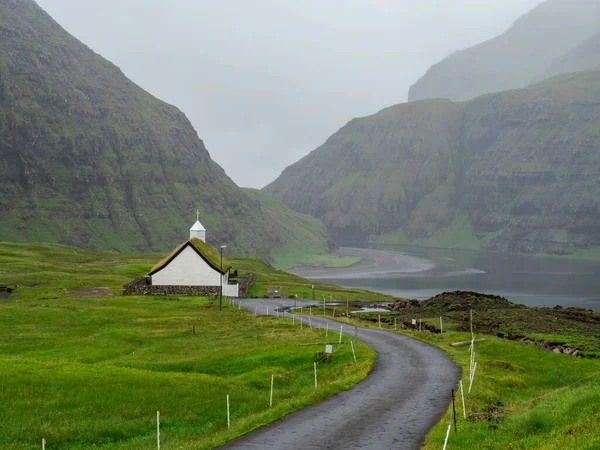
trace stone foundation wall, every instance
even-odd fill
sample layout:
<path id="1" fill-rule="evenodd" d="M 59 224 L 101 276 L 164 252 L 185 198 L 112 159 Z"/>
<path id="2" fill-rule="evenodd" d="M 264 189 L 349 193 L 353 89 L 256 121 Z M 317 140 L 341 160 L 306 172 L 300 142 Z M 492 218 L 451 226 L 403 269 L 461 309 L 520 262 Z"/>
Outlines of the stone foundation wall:
<path id="1" fill-rule="evenodd" d="M 154 285 L 148 284 L 144 276 L 124 285 L 123 290 L 123 295 L 187 295 L 198 296 L 217 297 L 220 292 L 220 286 L 182 286 Z"/>
<path id="2" fill-rule="evenodd" d="M 124 295 L 185 295 L 200 296 L 217 297 L 220 292 L 220 286 L 178 286 L 152 285 L 151 280 L 146 277 L 140 277 L 124 285 L 122 291 Z M 253 282 L 253 276 L 250 274 L 239 280 L 239 298 L 245 298 Z"/>

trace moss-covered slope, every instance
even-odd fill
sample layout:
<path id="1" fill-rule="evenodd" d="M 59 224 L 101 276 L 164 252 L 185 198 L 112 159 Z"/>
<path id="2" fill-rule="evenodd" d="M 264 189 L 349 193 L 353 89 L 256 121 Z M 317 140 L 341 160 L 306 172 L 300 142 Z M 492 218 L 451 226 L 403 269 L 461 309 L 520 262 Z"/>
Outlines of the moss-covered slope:
<path id="1" fill-rule="evenodd" d="M 274 248 L 287 247 L 291 235 L 309 236 L 312 247 L 325 252 L 328 246 L 326 229 L 315 220 L 289 221 L 268 217 L 271 206 L 262 204 L 261 198 L 244 194 L 212 159 L 183 112 L 157 99 L 130 81 L 118 68 L 95 53 L 65 31 L 31 0 L 0 0 L 0 191 L 0 240 L 58 242 L 99 249 L 126 251 L 168 251 L 186 239 L 197 208 L 207 232 L 207 240 L 215 245 L 228 244 L 229 252 L 260 255 L 269 259 Z"/>
<path id="2" fill-rule="evenodd" d="M 284 171 L 278 179 L 266 188 L 294 209 L 322 219 L 336 237 L 363 241 L 374 239 L 390 243 L 410 243 L 459 248 L 478 248 L 563 254 L 600 245 L 600 178 L 600 69 L 557 77 L 526 89 L 483 96 L 466 103 L 453 103 L 447 100 L 428 100 L 394 106 L 369 117 L 353 120 L 326 141 L 324 145 Z"/>

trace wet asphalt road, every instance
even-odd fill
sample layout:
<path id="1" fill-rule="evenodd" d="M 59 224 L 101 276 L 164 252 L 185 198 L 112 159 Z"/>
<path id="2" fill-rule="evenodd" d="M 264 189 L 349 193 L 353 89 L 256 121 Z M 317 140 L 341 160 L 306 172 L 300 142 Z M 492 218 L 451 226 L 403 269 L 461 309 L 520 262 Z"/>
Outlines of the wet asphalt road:
<path id="1" fill-rule="evenodd" d="M 451 398 L 451 391 L 457 384 L 460 376 L 458 367 L 448 359 L 440 349 L 403 335 L 381 330 L 358 328 L 358 338 L 378 353 L 371 374 L 352 388 L 334 395 L 320 403 L 292 413 L 281 419 L 253 431 L 232 441 L 221 448 L 232 449 L 367 449 L 379 450 L 400 449 L 418 449 L 426 434 L 444 412 Z M 251 299 L 242 300 L 242 307 L 253 312 L 258 305 L 258 314 L 265 314 L 268 305 L 270 315 L 274 315 L 276 306 L 292 306 L 295 300 L 277 299 L 273 300 Z M 324 327 L 327 322 L 331 325 L 340 324 L 333 320 L 311 316 L 312 326 Z M 344 334 L 353 335 L 355 327 L 346 327 Z M 316 303 L 297 301 L 299 305 Z"/>

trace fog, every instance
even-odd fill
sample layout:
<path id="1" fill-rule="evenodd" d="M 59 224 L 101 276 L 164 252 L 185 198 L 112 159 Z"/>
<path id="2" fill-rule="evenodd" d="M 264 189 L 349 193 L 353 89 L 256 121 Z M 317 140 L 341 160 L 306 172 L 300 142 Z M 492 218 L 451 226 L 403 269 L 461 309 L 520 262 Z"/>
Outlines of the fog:
<path id="1" fill-rule="evenodd" d="M 186 113 L 213 157 L 240 186 L 262 187 L 277 177 L 282 170 L 324 142 L 326 138 L 352 118 L 371 114 L 387 106 L 406 101 L 408 89 L 431 65 L 456 50 L 470 46 L 501 33 L 518 17 L 538 4 L 541 0 L 315 0 L 294 1 L 254 0 L 205 1 L 196 0 L 37 0 L 62 26 L 93 49 L 120 67 L 132 80 L 158 97 L 177 106 Z"/>

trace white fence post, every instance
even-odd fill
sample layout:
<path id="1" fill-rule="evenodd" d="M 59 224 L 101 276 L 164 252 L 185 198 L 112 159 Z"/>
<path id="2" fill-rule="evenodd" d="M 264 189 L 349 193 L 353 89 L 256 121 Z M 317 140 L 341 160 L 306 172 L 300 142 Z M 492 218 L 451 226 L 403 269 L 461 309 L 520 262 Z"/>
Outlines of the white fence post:
<path id="1" fill-rule="evenodd" d="M 355 353 L 354 344 L 353 346 L 353 342 L 354 341 L 350 340 L 352 351 L 355 363 L 357 361 Z"/>
<path id="2" fill-rule="evenodd" d="M 463 383 L 461 379 L 460 381 L 460 385 L 462 401 L 463 414 L 465 421 L 466 419 L 466 412 L 464 396 Z"/>
<path id="3" fill-rule="evenodd" d="M 161 412 L 157 411 L 157 417 L 156 415 L 157 425 L 157 449 L 160 450 L 160 413 Z"/>
<path id="4" fill-rule="evenodd" d="M 340 329 L 339 344 L 343 343 L 342 342 L 342 339 L 343 325 L 342 326 L 341 324 Z"/>
<path id="5" fill-rule="evenodd" d="M 229 396 L 228 393 L 226 398 L 227 400 L 227 418 L 228 430 L 230 427 L 230 407 Z"/>
<path id="6" fill-rule="evenodd" d="M 45 450 L 46 441 L 45 438 L 42 438 L 42 450 Z"/>
<path id="7" fill-rule="evenodd" d="M 314 366 L 314 378 L 315 390 L 316 390 L 318 386 L 317 383 L 317 364 L 315 361 Z"/>
<path id="8" fill-rule="evenodd" d="M 451 425 L 449 425 L 447 431 L 444 443 L 443 450 L 446 450 L 449 437 L 451 429 Z"/>
<path id="9" fill-rule="evenodd" d="M 468 392 L 469 394 L 471 391 L 471 390 L 474 378 L 477 365 L 477 363 L 475 363 L 473 367 L 473 371 Z"/>
<path id="10" fill-rule="evenodd" d="M 272 374 L 271 381 L 270 401 L 270 407 L 272 407 L 273 399 L 273 392 L 274 378 L 274 374 Z"/>

